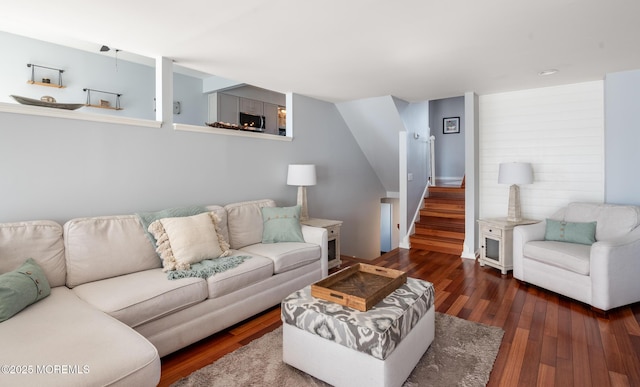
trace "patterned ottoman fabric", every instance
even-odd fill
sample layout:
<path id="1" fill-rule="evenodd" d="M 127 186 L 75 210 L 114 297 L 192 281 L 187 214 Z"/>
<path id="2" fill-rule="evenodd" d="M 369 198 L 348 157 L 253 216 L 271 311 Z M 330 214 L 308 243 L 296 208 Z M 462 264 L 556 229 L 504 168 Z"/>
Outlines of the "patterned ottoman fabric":
<path id="1" fill-rule="evenodd" d="M 290 295 L 283 300 L 281 310 L 283 322 L 347 347 L 383 360 L 394 351 L 396 347 L 426 313 L 434 303 L 434 292 L 433 285 L 429 282 L 413 278 L 407 278 L 407 282 L 392 293 L 367 312 L 363 312 L 328 301 L 311 297 L 310 285 Z"/>

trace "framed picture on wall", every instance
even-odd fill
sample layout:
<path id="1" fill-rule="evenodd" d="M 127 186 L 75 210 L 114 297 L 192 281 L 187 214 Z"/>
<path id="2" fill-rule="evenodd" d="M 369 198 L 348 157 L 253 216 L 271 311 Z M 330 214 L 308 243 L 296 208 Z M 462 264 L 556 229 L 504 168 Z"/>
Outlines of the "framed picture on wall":
<path id="1" fill-rule="evenodd" d="M 460 133 L 460 118 L 458 117 L 450 117 L 446 118 L 443 118 L 443 133 L 446 134 L 456 133 Z"/>

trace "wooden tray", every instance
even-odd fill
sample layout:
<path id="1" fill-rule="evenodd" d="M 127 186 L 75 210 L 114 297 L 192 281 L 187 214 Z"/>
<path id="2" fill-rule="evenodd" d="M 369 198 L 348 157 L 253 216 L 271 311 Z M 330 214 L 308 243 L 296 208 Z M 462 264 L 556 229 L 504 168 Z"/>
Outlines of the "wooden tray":
<path id="1" fill-rule="evenodd" d="M 330 276 L 311 285 L 311 296 L 356 309 L 360 311 L 367 311 L 407 281 L 407 276 L 405 272 L 366 264 L 359 263 L 342 270 Z"/>

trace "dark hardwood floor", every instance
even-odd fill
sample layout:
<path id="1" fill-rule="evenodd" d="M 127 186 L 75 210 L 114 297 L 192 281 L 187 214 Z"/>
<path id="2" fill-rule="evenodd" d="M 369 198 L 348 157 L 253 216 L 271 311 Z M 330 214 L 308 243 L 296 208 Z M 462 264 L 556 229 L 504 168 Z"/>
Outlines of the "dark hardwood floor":
<path id="1" fill-rule="evenodd" d="M 488 267 L 480 267 L 477 262 L 442 253 L 413 250 L 394 250 L 369 263 L 405 271 L 411 276 L 424 279 L 433 283 L 436 290 L 436 311 L 503 328 L 505 333 L 490 379 L 488 386 L 594 386 L 640 386 L 640 303 L 616 309 L 605 315 L 594 312 L 588 306 L 533 286 L 526 285 L 512 278 L 511 272 L 503 277 L 499 271 Z M 161 386 L 166 386 L 244 345 L 281 325 L 279 307 L 275 307 L 255 317 L 179 351 L 162 358 Z M 343 256 L 343 267 L 358 261 Z"/>

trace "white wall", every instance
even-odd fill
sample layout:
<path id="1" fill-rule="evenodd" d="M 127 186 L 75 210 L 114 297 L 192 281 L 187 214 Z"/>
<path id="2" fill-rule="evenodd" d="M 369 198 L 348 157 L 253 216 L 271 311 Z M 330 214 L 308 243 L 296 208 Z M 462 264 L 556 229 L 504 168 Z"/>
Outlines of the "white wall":
<path id="1" fill-rule="evenodd" d="M 318 184 L 308 189 L 310 216 L 343 220 L 341 249 L 343 254 L 365 258 L 373 258 L 379 255 L 379 199 L 385 194 L 383 188 L 333 104 L 294 95 L 293 100 L 296 111 L 294 124 L 296 137 L 291 142 L 277 141 L 172 130 L 166 126 L 160 129 L 6 113 L 0 113 L 0 223 L 34 219 L 50 219 L 62 222 L 72 218 L 158 210 L 170 207 L 205 204 L 224 204 L 244 200 L 272 198 L 280 205 L 295 205 L 297 188 L 286 185 L 287 165 L 291 163 L 313 163 L 317 164 Z"/>
<path id="2" fill-rule="evenodd" d="M 636 169 L 640 164 L 640 154 L 638 150 L 640 146 L 640 70 L 631 71 L 608 74 L 605 79 L 605 111 L 606 125 L 605 138 L 606 154 L 605 165 L 606 201 L 610 203 L 640 205 L 640 180 Z"/>
<path id="3" fill-rule="evenodd" d="M 543 219 L 571 201 L 587 201 L 602 202 L 604 198 L 604 101 L 602 80 L 576 84 L 480 96 L 479 114 L 480 136 L 479 154 L 480 172 L 480 217 L 491 217 L 506 216 L 509 186 L 497 184 L 499 162 L 518 161 L 532 163 L 534 172 L 534 184 L 521 186 L 522 213 L 524 217 Z"/>

